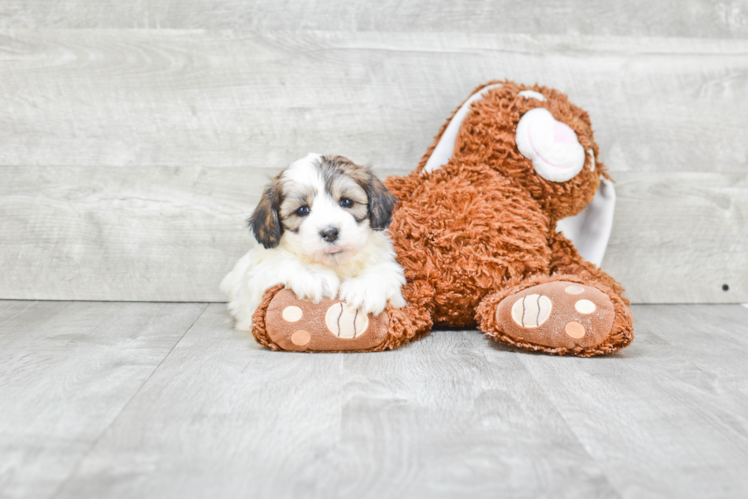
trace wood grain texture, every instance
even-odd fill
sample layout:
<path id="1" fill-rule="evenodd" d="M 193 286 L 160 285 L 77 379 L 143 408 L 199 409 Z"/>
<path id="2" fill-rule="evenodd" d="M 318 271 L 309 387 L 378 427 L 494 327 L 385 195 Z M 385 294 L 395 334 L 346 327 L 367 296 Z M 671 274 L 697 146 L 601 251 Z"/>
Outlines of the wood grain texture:
<path id="1" fill-rule="evenodd" d="M 513 352 L 492 349 L 487 339 L 475 332 L 444 332 L 396 352 L 354 355 L 275 353 L 258 347 L 248 336 L 231 330 L 224 304 L 212 304 L 81 464 L 58 495 L 64 497 L 147 497 L 174 496 L 207 497 L 476 497 L 537 496 L 609 497 L 617 495 L 583 450 L 563 419 L 555 412 Z"/>
<path id="2" fill-rule="evenodd" d="M 1 497 L 50 497 L 59 489 L 94 443 L 117 416 L 206 307 L 200 304 L 90 303 L 5 301 L 0 303 L 0 493 Z"/>
<path id="3" fill-rule="evenodd" d="M 676 3 L 639 0 L 624 2 L 597 2 L 550 0 L 521 3 L 505 0 L 488 2 L 481 0 L 434 1 L 414 0 L 408 1 L 386 0 L 378 2 L 344 2 L 288 0 L 277 1 L 267 0 L 248 2 L 240 0 L 183 0 L 179 2 L 165 2 L 161 0 L 140 0 L 136 2 L 122 2 L 114 0 L 6 0 L 0 4 L 0 28 L 177 28 L 261 30 L 320 30 L 402 32 L 476 32 L 499 33 L 587 34 L 633 36 L 744 38 L 748 36 L 748 4 L 743 0 L 714 1 L 704 0 L 682 0 Z"/>
<path id="4" fill-rule="evenodd" d="M 745 353 L 748 348 L 748 311 L 739 306 L 634 306 L 637 338 L 631 346 L 614 357 L 590 363 L 579 360 L 521 356 L 522 363 L 599 465 L 615 489 L 624 497 L 744 497 L 748 492 L 748 479 L 744 473 L 748 466 L 748 366 L 745 362 Z"/>
<path id="5" fill-rule="evenodd" d="M 748 162 L 748 78 L 748 41 L 570 36 L 531 36 L 451 33 L 258 32 L 146 30 L 23 30 L 0 32 L 0 139 L 0 213 L 0 263 L 8 270 L 0 280 L 0 298 L 49 299 L 207 301 L 224 300 L 216 288 L 221 278 L 252 242 L 242 224 L 256 202 L 267 175 L 310 151 L 341 153 L 359 162 L 372 162 L 379 173 L 410 171 L 445 118 L 478 82 L 504 77 L 561 88 L 590 112 L 605 161 L 622 189 L 613 238 L 604 267 L 624 284 L 635 302 L 734 302 L 747 300 L 745 173 Z"/>
<path id="6" fill-rule="evenodd" d="M 589 111 L 604 160 L 612 172 L 744 171 L 748 162 L 748 100 L 748 41 L 574 36 L 541 36 L 445 33 L 250 32 L 95 30 L 22 30 L 0 32 L 0 105 L 5 112 L 0 116 L 0 165 L 129 167 L 158 166 L 235 166 L 261 168 L 284 166 L 311 151 L 339 153 L 386 168 L 412 170 L 447 116 L 482 81 L 505 78 L 528 83 L 540 82 L 567 92 L 572 100 Z"/>
<path id="7" fill-rule="evenodd" d="M 743 354 L 748 346 L 748 310 L 737 305 L 703 306 L 634 306 L 638 337 L 631 347 L 613 356 L 591 359 L 560 358 L 524 353 L 494 342 L 476 332 L 440 332 L 395 352 L 367 354 L 315 354 L 274 353 L 257 346 L 249 337 L 232 330 L 223 305 L 211 305 L 80 463 L 57 495 L 63 497 L 624 497 L 742 497 L 748 494 L 748 418 L 748 373 Z"/>
<path id="8" fill-rule="evenodd" d="M 617 203 L 612 234 L 602 267 L 624 285 L 631 300 L 636 303 L 694 303 L 744 302 L 748 296 L 748 172 L 732 174 L 698 173 L 660 174 L 622 172 L 616 175 Z"/>
<path id="9" fill-rule="evenodd" d="M 0 176 L 8 175 L 0 184 L 0 211 L 4 218 L 0 243 L 0 263 L 13 271 L 2 273 L 4 298 L 33 298 L 80 300 L 148 300 L 195 301 L 224 300 L 217 287 L 222 277 L 253 243 L 244 222 L 259 199 L 262 187 L 268 180 L 263 172 L 252 169 L 234 169 L 159 167 L 125 169 L 8 167 L 0 169 Z"/>
<path id="10" fill-rule="evenodd" d="M 42 168 L 34 167 L 0 168 L 0 265 L 6 271 L 0 275 L 0 298 L 92 300 L 225 301 L 218 288 L 221 279 L 254 243 L 244 222 L 254 208 L 270 171 L 249 168 L 167 167 L 104 169 L 93 167 Z M 657 174 L 618 172 L 618 201 L 613 232 L 603 267 L 627 287 L 629 297 L 639 303 L 740 302 L 748 300 L 748 182 L 745 174 L 697 173 L 665 173 Z M 382 177 L 393 171 L 377 170 Z M 725 283 L 731 288 L 727 293 L 721 289 Z"/>

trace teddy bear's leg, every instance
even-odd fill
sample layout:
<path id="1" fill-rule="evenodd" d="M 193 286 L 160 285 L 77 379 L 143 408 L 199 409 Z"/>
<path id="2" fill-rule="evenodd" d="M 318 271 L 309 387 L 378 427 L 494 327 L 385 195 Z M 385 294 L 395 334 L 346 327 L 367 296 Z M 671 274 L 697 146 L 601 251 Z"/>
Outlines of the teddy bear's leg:
<path id="1" fill-rule="evenodd" d="M 593 280 L 606 286 L 615 292 L 628 307 L 630 302 L 623 294 L 625 290 L 618 282 L 609 275 L 593 264 L 585 260 L 578 252 L 572 243 L 564 235 L 554 231 L 551 237 L 551 252 L 550 275 L 559 274 L 572 275 Z"/>
<path id="2" fill-rule="evenodd" d="M 540 276 L 509 282 L 507 287 L 485 297 L 476 310 L 479 329 L 496 340 L 526 349 L 561 355 L 593 356 L 615 352 L 628 345 L 633 339 L 633 318 L 622 298 L 614 291 L 601 283 L 571 275 Z"/>
<path id="3" fill-rule="evenodd" d="M 357 352 L 393 349 L 412 340 L 421 334 L 427 318 L 422 318 L 424 311 L 406 307 L 398 309 L 388 305 L 384 312 L 376 316 L 363 314 L 338 300 L 323 300 L 316 304 L 306 300 L 299 300 L 291 290 L 279 285 L 267 290 L 260 305 L 253 316 L 253 335 L 259 343 L 274 350 L 317 352 Z"/>
<path id="4" fill-rule="evenodd" d="M 622 296 L 623 287 L 600 269 L 584 260 L 569 241 L 559 234 L 553 234 L 552 239 L 551 276 L 538 275 L 509 281 L 506 287 L 485 297 L 478 306 L 476 313 L 480 329 L 497 340 L 523 348 L 555 354 L 589 356 L 613 353 L 633 342 L 633 317 L 628 307 L 629 301 Z"/>

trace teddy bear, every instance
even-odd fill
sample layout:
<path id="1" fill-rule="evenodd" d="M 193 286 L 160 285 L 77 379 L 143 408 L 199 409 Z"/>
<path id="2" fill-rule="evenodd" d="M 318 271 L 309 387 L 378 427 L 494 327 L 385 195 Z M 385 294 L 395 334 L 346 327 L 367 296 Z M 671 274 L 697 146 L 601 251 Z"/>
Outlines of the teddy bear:
<path id="1" fill-rule="evenodd" d="M 384 184 L 398 200 L 388 231 L 407 281 L 402 290 L 407 306 L 398 309 L 390 305 L 378 316 L 359 314 L 338 300 L 324 299 L 317 304 L 296 298 L 293 292 L 280 285 L 268 289 L 253 317 L 253 334 L 258 342 L 274 350 L 303 351 L 378 351 L 393 349 L 427 335 L 432 328 L 475 328 L 497 341 L 525 350 L 585 357 L 615 353 L 633 341 L 633 318 L 622 286 L 595 265 L 585 260 L 569 239 L 556 229 L 557 221 L 579 214 L 592 200 L 602 179 L 611 179 L 601 161 L 588 114 L 557 90 L 540 86 L 527 86 L 508 81 L 491 81 L 478 87 L 453 113 L 410 175 L 388 177 Z"/>

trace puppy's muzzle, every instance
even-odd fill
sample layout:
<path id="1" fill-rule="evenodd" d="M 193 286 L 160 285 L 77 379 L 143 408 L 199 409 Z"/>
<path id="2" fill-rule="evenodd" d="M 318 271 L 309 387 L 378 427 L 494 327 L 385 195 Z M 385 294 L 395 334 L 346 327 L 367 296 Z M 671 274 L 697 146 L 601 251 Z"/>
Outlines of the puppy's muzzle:
<path id="1" fill-rule="evenodd" d="M 329 243 L 333 243 L 337 240 L 339 236 L 339 232 L 338 228 L 334 227 L 327 227 L 320 231 L 320 235 L 323 240 Z"/>

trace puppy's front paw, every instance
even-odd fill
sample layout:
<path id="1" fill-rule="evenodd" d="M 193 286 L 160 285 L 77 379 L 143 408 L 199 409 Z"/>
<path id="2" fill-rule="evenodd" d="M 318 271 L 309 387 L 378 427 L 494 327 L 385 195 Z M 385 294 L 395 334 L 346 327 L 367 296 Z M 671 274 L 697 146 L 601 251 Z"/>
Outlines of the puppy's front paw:
<path id="1" fill-rule="evenodd" d="M 353 278 L 346 281 L 340 286 L 339 298 L 347 304 L 351 308 L 360 310 L 366 314 L 378 315 L 385 309 L 387 302 L 387 296 L 380 287 L 373 285 L 370 281 Z"/>
<path id="2" fill-rule="evenodd" d="M 288 285 L 294 292 L 300 300 L 310 300 L 317 303 L 324 298 L 328 298 L 332 299 L 336 297 L 340 283 L 339 279 L 334 272 L 304 272 L 294 276 L 288 280 Z"/>

